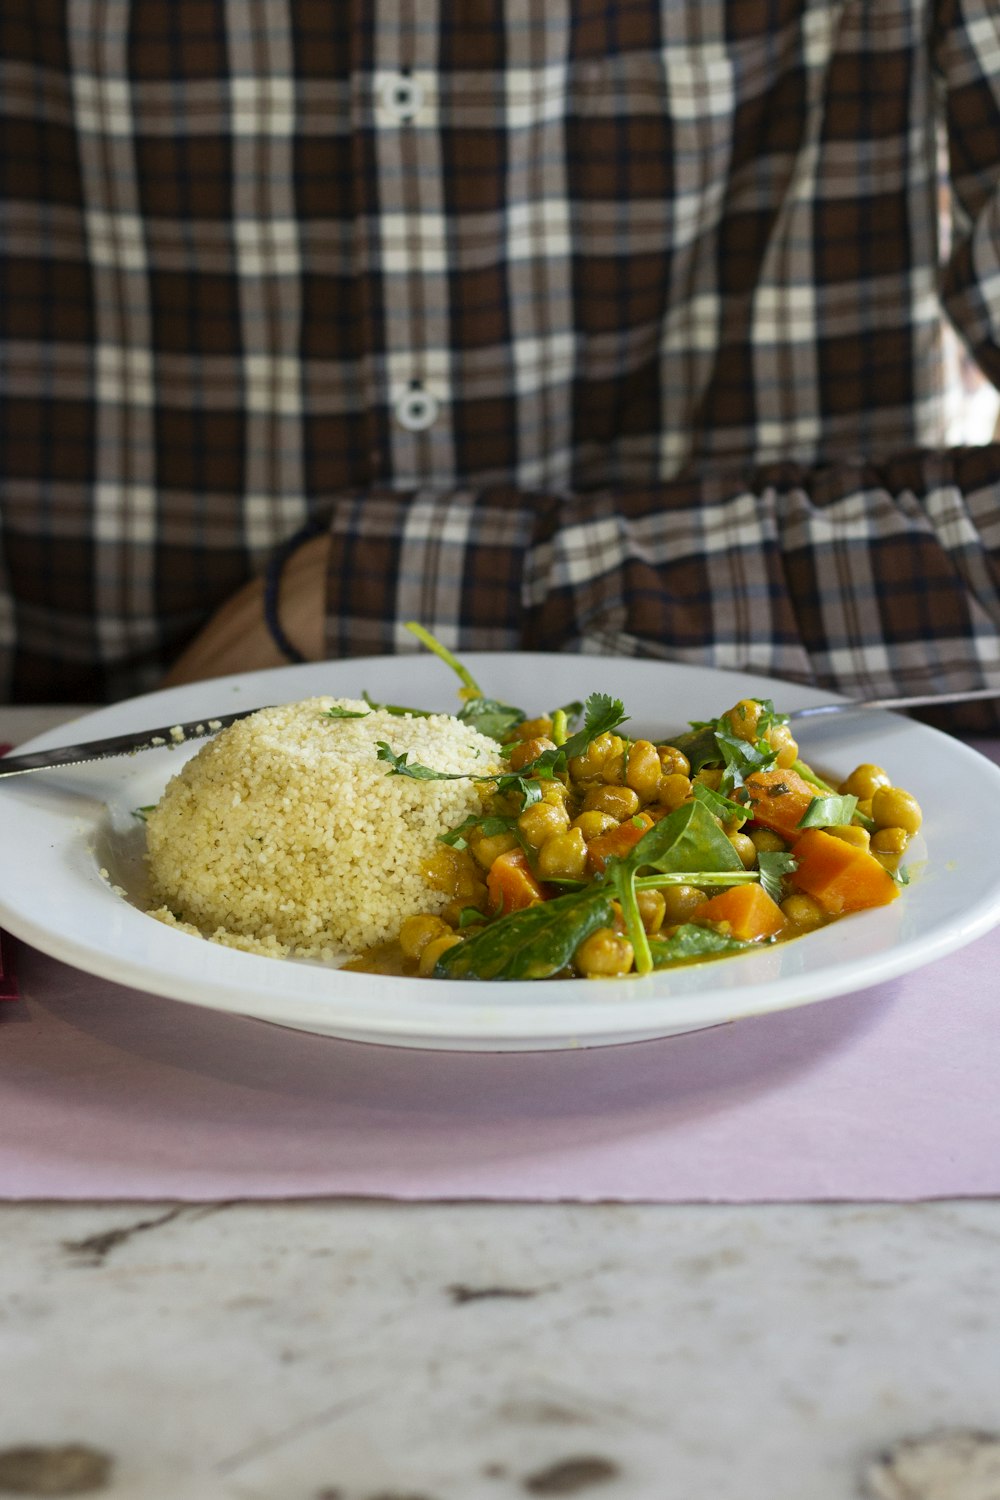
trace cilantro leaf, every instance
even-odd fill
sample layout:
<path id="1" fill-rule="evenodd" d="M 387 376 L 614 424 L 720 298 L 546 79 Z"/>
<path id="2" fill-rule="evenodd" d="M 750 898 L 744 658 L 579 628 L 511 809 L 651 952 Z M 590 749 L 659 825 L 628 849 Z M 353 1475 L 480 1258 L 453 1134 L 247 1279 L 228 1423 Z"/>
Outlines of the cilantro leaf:
<path id="1" fill-rule="evenodd" d="M 369 708 L 363 711 L 349 710 L 334 704 L 320 716 L 333 720 L 361 719 L 369 716 L 372 710 Z"/>
<path id="2" fill-rule="evenodd" d="M 565 770 L 570 759 L 584 753 L 591 742 L 600 735 L 614 730 L 628 720 L 622 701 L 603 693 L 594 693 L 587 699 L 585 707 L 585 720 L 583 728 L 572 735 L 560 746 L 544 751 L 534 760 L 521 768 L 521 775 L 550 779 Z"/>
<path id="3" fill-rule="evenodd" d="M 757 864 L 762 888 L 778 905 L 784 897 L 783 877 L 797 868 L 797 862 L 789 851 L 759 851 L 757 859 Z"/>
<path id="4" fill-rule="evenodd" d="M 704 803 L 715 816 L 726 822 L 737 820 L 742 823 L 748 819 L 749 811 L 745 805 L 726 797 L 700 782 L 694 782 L 692 786 L 692 796 Z"/>

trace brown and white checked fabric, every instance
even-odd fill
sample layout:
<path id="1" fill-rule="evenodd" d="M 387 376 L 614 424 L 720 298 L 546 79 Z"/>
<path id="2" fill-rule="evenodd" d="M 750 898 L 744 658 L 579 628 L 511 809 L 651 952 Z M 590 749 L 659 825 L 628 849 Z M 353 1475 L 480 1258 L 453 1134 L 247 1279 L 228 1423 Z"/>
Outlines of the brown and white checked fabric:
<path id="1" fill-rule="evenodd" d="M 457 647 L 637 651 L 826 682 L 847 691 L 975 687 L 1000 675 L 1000 448 L 949 450 L 943 319 L 952 319 L 985 372 L 1000 385 L 1000 13 L 996 0 L 395 0 L 2 0 L 0 33 L 0 695 L 23 699 L 109 697 L 146 689 L 213 610 L 311 517 L 333 527 L 327 639 L 334 655 L 407 648 L 401 622 L 416 616 Z M 947 141 L 952 212 L 948 259 L 941 265 L 938 160 Z"/>

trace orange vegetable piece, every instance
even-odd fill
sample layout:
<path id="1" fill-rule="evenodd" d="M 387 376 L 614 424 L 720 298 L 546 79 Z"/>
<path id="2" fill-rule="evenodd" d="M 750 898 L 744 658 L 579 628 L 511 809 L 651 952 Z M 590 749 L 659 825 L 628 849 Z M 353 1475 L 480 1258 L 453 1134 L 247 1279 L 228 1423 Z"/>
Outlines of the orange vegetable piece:
<path id="1" fill-rule="evenodd" d="M 769 829 L 789 840 L 798 837 L 798 825 L 813 799 L 818 795 L 817 791 L 794 770 L 774 768 L 766 771 L 755 772 L 746 778 L 745 784 L 752 808 L 752 817 L 755 824 Z"/>
<path id="2" fill-rule="evenodd" d="M 592 874 L 602 873 L 611 857 L 624 857 L 639 841 L 653 824 L 653 819 L 646 813 L 636 815 L 635 821 L 629 819 L 604 833 L 598 835 L 589 842 L 587 853 L 587 865 Z"/>
<path id="3" fill-rule="evenodd" d="M 785 926 L 785 919 L 779 907 L 758 883 L 731 887 L 710 898 L 694 909 L 689 919 L 694 922 L 705 921 L 726 925 L 734 938 L 750 941 L 760 940 L 777 934 Z"/>
<path id="4" fill-rule="evenodd" d="M 516 848 L 500 855 L 494 860 L 487 875 L 486 882 L 491 913 L 501 911 L 505 914 L 526 908 L 545 898 L 545 893 L 530 868 L 526 855 L 522 849 Z"/>
<path id="5" fill-rule="evenodd" d="M 868 852 L 819 829 L 805 829 L 800 835 L 790 851 L 799 864 L 789 878 L 796 887 L 810 895 L 831 916 L 887 904 L 898 897 L 900 889 L 877 859 Z"/>

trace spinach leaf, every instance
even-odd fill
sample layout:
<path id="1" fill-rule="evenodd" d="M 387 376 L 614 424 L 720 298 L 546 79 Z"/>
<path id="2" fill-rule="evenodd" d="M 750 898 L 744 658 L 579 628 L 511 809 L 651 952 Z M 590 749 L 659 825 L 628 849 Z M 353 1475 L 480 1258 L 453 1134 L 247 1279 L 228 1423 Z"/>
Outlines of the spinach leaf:
<path id="1" fill-rule="evenodd" d="M 692 731 L 682 733 L 670 739 L 668 743 L 685 755 L 689 762 L 692 774 L 704 768 L 721 766 L 722 759 L 715 737 L 714 724 L 702 724 L 694 727 Z"/>
<path id="2" fill-rule="evenodd" d="M 467 724 L 480 733 L 499 742 L 507 738 L 511 730 L 524 721 L 526 716 L 524 711 L 493 699 L 480 697 L 467 700 L 457 716 L 460 721 Z"/>
<path id="3" fill-rule="evenodd" d="M 651 938 L 649 943 L 654 968 L 659 968 L 685 961 L 703 957 L 714 958 L 724 954 L 759 948 L 761 944 L 728 937 L 711 926 L 689 923 L 679 926 L 670 938 Z"/>
<path id="4" fill-rule="evenodd" d="M 612 893 L 603 887 L 589 887 L 584 890 L 556 898 L 501 917 L 475 936 L 446 950 L 439 959 L 434 971 L 435 977 L 482 980 L 532 980 L 549 978 L 567 966 L 579 945 L 594 931 L 610 924 L 612 917 Z"/>
<path id="5" fill-rule="evenodd" d="M 704 802 L 695 799 L 684 804 L 652 827 L 637 843 L 623 862 L 635 870 L 650 867 L 663 873 L 694 872 L 743 871 L 742 861 Z"/>
<path id="6" fill-rule="evenodd" d="M 813 798 L 804 814 L 796 826 L 800 828 L 830 828 L 850 825 L 856 812 L 858 799 L 853 795 L 834 795 Z"/>
<path id="7" fill-rule="evenodd" d="M 610 861 L 605 870 L 605 882 L 615 893 L 618 899 L 628 938 L 632 946 L 635 971 L 640 975 L 648 974 L 653 966 L 648 939 L 639 909 L 636 894 L 636 868 L 625 859 Z"/>
<path id="8" fill-rule="evenodd" d="M 647 974 L 654 966 L 650 945 L 641 920 L 636 897 L 636 876 L 639 869 L 652 868 L 664 873 L 685 872 L 745 872 L 738 854 L 703 800 L 694 800 L 683 805 L 651 828 L 625 858 L 609 861 L 605 871 L 605 883 L 613 889 L 620 903 L 627 934 L 633 947 L 635 967 L 637 974 Z"/>

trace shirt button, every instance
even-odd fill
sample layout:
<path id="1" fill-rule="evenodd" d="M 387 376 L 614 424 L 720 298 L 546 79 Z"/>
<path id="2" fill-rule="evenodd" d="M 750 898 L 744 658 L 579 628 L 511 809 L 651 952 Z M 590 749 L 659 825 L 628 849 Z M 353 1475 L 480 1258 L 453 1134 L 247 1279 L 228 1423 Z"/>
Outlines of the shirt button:
<path id="1" fill-rule="evenodd" d="M 380 91 L 382 107 L 390 117 L 402 123 L 411 120 L 418 114 L 424 103 L 424 91 L 419 81 L 407 74 L 390 74 L 382 80 Z"/>
<path id="2" fill-rule="evenodd" d="M 432 426 L 439 414 L 439 403 L 431 393 L 418 385 L 413 385 L 397 401 L 395 407 L 396 418 L 403 428 L 412 432 L 422 432 Z"/>

